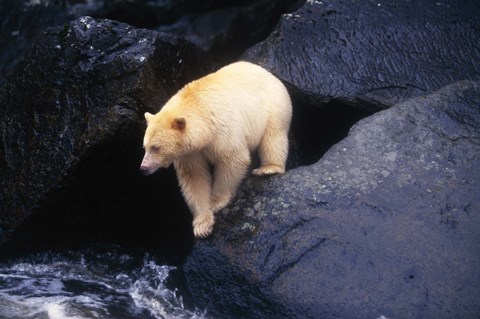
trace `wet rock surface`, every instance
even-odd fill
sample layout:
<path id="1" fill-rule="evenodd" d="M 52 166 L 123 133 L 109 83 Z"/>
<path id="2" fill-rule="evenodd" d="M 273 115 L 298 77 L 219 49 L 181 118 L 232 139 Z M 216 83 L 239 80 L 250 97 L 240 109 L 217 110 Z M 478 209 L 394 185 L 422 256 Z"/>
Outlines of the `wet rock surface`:
<path id="1" fill-rule="evenodd" d="M 477 269 L 480 262 L 480 108 L 480 82 L 460 82 L 446 87 L 430 95 L 406 101 L 365 119 L 354 126 L 348 137 L 336 145 L 313 165 L 290 170 L 284 176 L 262 179 L 249 178 L 242 186 L 233 204 L 217 215 L 214 233 L 209 239 L 197 241 L 184 266 L 189 287 L 197 302 L 221 317 L 238 317 L 235 311 L 241 308 L 241 317 L 270 318 L 380 318 L 477 318 L 480 314 L 480 276 Z"/>
<path id="2" fill-rule="evenodd" d="M 186 14 L 172 24 L 160 26 L 158 30 L 170 32 L 187 40 L 212 53 L 218 61 L 231 61 L 232 57 L 236 60 L 243 51 L 267 37 L 275 26 L 282 13 L 290 12 L 301 6 L 306 1 L 302 0 L 284 0 L 280 1 L 260 0 L 231 2 L 211 1 L 210 7 L 205 6 L 205 2 L 201 3 L 202 8 Z M 201 2 L 194 0 L 182 5 L 183 8 L 196 8 Z M 208 8 L 208 11 L 201 11 Z"/>
<path id="3" fill-rule="evenodd" d="M 66 26 L 48 30 L 36 41 L 15 73 L 0 90 L 0 122 L 1 158 L 0 169 L 1 181 L 0 200 L 2 204 L 1 227 L 10 233 L 31 214 L 40 216 L 24 233 L 50 232 L 53 238 L 61 233 L 71 237 L 86 238 L 94 228 L 101 235 L 103 225 L 111 229 L 127 220 L 132 220 L 123 225 L 125 233 L 118 229 L 115 236 L 129 240 L 129 232 L 135 233 L 144 226 L 154 224 L 142 218 L 154 214 L 162 219 L 161 211 L 151 212 L 146 199 L 163 190 L 151 186 L 152 180 L 141 179 L 137 169 L 143 155 L 142 142 L 144 127 L 143 112 L 157 112 L 165 101 L 187 82 L 211 72 L 215 66 L 200 49 L 190 43 L 158 32 L 134 28 L 128 25 L 108 20 L 97 20 L 87 17 L 83 17 Z M 185 208 L 184 218 L 180 215 L 172 229 L 184 229 L 189 234 L 188 212 Z M 169 186 L 173 205 L 185 207 L 177 190 Z M 164 178 L 176 185 L 174 173 L 167 172 Z M 69 225 L 76 223 L 78 230 L 72 234 Z M 170 211 L 166 203 L 165 210 Z"/>
<path id="4" fill-rule="evenodd" d="M 153 0 L 149 1 L 139 0 L 71 0 L 61 1 L 39 0 L 3 0 L 0 4 L 0 14 L 1 18 L 0 39 L 2 46 L 0 53 L 0 85 L 4 81 L 3 77 L 10 72 L 21 59 L 33 40 L 45 29 L 49 27 L 62 26 L 82 16 L 91 16 L 95 18 L 105 18 L 129 24 L 134 27 L 152 29 L 168 32 L 184 38 L 216 56 L 217 60 L 229 61 L 237 57 L 247 48 L 268 36 L 282 13 L 294 10 L 303 4 L 304 0 L 261 1 L 253 0 L 225 1 L 167 0 Z"/>
<path id="5" fill-rule="evenodd" d="M 467 79 L 480 79 L 480 52 L 477 45 L 480 41 L 480 7 L 477 2 L 466 1 L 308 1 L 297 11 L 283 16 L 276 28 L 268 38 L 247 51 L 243 58 L 262 65 L 278 75 L 300 92 L 303 98 L 321 106 L 324 102 L 337 99 L 361 108 L 378 109 L 385 108 L 411 97 L 427 94 L 456 81 Z"/>

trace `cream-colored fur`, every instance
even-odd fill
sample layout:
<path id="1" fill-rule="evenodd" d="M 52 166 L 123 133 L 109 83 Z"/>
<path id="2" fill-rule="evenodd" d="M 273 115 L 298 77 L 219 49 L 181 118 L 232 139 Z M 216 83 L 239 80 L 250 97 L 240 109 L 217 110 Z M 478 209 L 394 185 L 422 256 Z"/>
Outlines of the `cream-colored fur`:
<path id="1" fill-rule="evenodd" d="M 250 162 L 250 153 L 258 148 L 261 166 L 251 172 L 257 176 L 284 173 L 288 149 L 288 133 L 292 112 L 291 100 L 285 87 L 277 78 L 263 68 L 247 62 L 237 62 L 224 67 L 218 71 L 188 84 L 169 100 L 157 115 L 146 113 L 145 117 L 148 123 L 144 139 L 145 156 L 140 169 L 146 174 L 151 174 L 161 167 L 167 167 L 173 162 L 184 197 L 193 214 L 193 228 L 196 237 L 207 237 L 212 231 L 214 220 L 213 213 L 223 208 L 229 203 L 241 181 L 246 175 Z"/>

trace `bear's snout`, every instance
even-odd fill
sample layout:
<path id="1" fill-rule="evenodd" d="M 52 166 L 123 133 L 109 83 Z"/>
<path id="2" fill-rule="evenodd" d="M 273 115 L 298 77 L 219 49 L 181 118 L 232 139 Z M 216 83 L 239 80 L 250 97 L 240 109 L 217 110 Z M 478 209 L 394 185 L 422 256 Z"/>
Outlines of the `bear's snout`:
<path id="1" fill-rule="evenodd" d="M 140 168 L 141 173 L 144 175 L 150 175 L 151 173 L 150 169 L 146 166 L 145 165 L 141 165 Z"/>
<path id="2" fill-rule="evenodd" d="M 148 175 L 152 174 L 155 170 L 156 169 L 152 169 L 151 160 L 150 156 L 148 152 L 146 152 L 144 157 L 142 161 L 140 166 L 140 170 L 143 175 Z"/>
<path id="3" fill-rule="evenodd" d="M 148 175 L 148 171 L 147 167 L 144 166 L 140 166 L 140 172 L 145 175 Z"/>

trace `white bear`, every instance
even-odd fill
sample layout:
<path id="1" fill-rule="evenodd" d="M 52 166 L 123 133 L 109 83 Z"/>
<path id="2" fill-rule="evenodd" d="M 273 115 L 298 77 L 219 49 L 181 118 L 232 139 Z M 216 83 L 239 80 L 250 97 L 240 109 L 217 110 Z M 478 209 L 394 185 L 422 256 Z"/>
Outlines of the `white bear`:
<path id="1" fill-rule="evenodd" d="M 173 96 L 156 115 L 145 113 L 147 126 L 143 142 L 145 153 L 140 169 L 146 175 L 153 174 L 159 167 L 167 167 L 173 162 L 185 200 L 193 214 L 193 229 L 195 237 L 206 237 L 211 233 L 214 223 L 214 213 L 225 207 L 231 200 L 250 165 L 252 151 L 258 150 L 261 166 L 251 172 L 257 176 L 284 173 L 288 150 L 288 134 L 292 113 L 291 98 L 282 82 L 262 67 L 246 62 L 237 62 L 226 66 L 215 72 L 188 84 Z"/>

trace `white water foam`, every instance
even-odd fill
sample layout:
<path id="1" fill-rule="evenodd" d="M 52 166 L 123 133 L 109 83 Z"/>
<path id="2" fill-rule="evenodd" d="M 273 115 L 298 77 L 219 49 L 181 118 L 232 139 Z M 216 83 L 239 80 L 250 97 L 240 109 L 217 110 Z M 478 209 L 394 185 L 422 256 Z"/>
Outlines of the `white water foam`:
<path id="1" fill-rule="evenodd" d="M 146 263 L 142 269 L 142 276 L 131 286 L 130 294 L 134 301 L 137 307 L 146 308 L 155 318 L 176 319 L 186 318 L 197 319 L 205 318 L 205 313 L 201 313 L 197 311 L 190 311 L 184 308 L 183 299 L 176 289 L 172 290 L 165 287 L 165 280 L 168 278 L 169 272 L 176 268 L 169 266 L 160 266 L 151 261 Z"/>
<path id="2" fill-rule="evenodd" d="M 185 307 L 182 297 L 177 288 L 167 288 L 166 282 L 170 275 L 176 268 L 172 266 L 158 265 L 152 258 L 145 257 L 141 266 L 133 268 L 126 266 L 122 268 L 122 264 L 131 257 L 124 255 L 109 259 L 109 266 L 104 265 L 103 256 L 96 256 L 87 262 L 82 254 L 81 258 L 74 259 L 68 258 L 59 260 L 48 256 L 39 258 L 43 262 L 15 262 L 5 265 L 0 263 L 0 319 L 109 319 L 113 318 L 192 319 L 207 319 L 206 314 L 195 309 L 191 310 Z"/>

